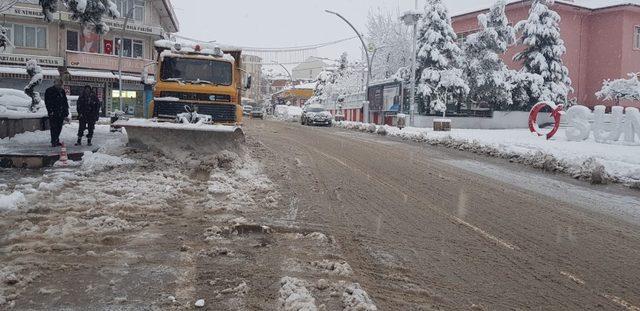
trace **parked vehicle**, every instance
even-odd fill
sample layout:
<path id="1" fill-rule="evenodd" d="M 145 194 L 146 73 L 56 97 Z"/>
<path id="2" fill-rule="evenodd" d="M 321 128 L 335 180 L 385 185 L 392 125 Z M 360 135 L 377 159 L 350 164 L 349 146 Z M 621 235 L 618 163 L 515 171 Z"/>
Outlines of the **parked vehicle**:
<path id="1" fill-rule="evenodd" d="M 243 115 L 248 116 L 250 115 L 253 109 L 253 107 L 249 105 L 244 105 L 243 108 Z"/>
<path id="2" fill-rule="evenodd" d="M 333 118 L 332 114 L 328 111 L 321 105 L 310 105 L 303 109 L 301 119 L 301 125 L 312 125 L 317 126 L 315 125 L 331 126 Z"/>
<path id="3" fill-rule="evenodd" d="M 251 117 L 253 118 L 260 119 L 264 119 L 265 112 L 263 107 L 257 106 L 255 107 L 253 107 L 253 109 L 251 112 Z"/>

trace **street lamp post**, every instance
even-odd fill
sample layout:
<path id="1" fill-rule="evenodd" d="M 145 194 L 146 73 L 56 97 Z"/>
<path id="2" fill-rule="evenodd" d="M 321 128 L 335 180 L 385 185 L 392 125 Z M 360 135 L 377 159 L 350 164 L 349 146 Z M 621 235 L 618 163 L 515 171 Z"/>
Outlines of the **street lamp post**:
<path id="1" fill-rule="evenodd" d="M 408 26 L 413 26 L 412 43 L 412 52 L 411 59 L 412 57 L 411 68 L 411 75 L 410 98 L 410 125 L 413 126 L 415 125 L 415 100 L 416 86 L 415 79 L 416 81 L 417 45 L 416 41 L 417 33 L 417 23 L 421 16 L 421 14 L 417 12 L 418 6 L 418 0 L 415 0 L 415 11 L 411 12 L 411 11 L 405 13 L 401 16 L 401 20 Z"/>
<path id="2" fill-rule="evenodd" d="M 124 113 L 124 103 L 122 93 L 122 67 L 123 45 L 123 37 L 125 33 L 128 22 L 133 13 L 134 8 L 131 8 L 127 13 L 124 22 L 118 44 L 118 68 L 119 78 L 118 76 L 119 84 L 119 99 L 120 111 Z"/>
<path id="3" fill-rule="evenodd" d="M 367 96 L 368 91 L 371 77 L 371 60 L 368 49 L 361 35 L 357 30 L 348 20 L 338 13 L 329 10 L 325 10 L 327 13 L 335 15 L 341 19 L 349 25 L 353 30 L 356 34 L 360 40 L 366 56 L 367 60 L 367 73 L 365 91 L 365 98 L 367 98 L 366 102 L 363 106 L 365 122 L 369 122 L 369 103 Z"/>

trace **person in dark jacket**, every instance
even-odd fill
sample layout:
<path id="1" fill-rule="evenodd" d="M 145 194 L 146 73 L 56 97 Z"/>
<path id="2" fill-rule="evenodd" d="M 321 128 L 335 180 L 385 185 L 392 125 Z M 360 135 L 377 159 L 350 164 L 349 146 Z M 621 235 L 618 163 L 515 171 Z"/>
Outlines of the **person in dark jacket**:
<path id="1" fill-rule="evenodd" d="M 57 147 L 62 145 L 60 142 L 59 137 L 63 127 L 65 120 L 68 120 L 69 112 L 69 106 L 65 91 L 63 88 L 63 81 L 60 79 L 56 79 L 53 86 L 47 89 L 45 93 L 45 104 L 48 114 L 50 126 L 51 142 L 52 147 Z"/>
<path id="2" fill-rule="evenodd" d="M 87 139 L 87 145 L 92 147 L 92 140 L 96 122 L 98 121 L 101 104 L 97 96 L 93 90 L 92 87 L 87 85 L 84 88 L 82 93 L 78 99 L 77 104 L 77 110 L 79 123 L 78 138 L 76 145 L 78 146 L 82 144 L 82 138 L 84 135 L 85 130 L 88 130 Z"/>

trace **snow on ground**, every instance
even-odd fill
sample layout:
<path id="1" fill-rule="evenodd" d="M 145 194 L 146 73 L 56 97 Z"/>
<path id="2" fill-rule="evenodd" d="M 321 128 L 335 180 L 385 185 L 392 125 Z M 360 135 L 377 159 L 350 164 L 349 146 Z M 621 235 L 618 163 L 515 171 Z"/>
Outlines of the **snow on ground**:
<path id="1" fill-rule="evenodd" d="M 0 117 L 4 117 L 13 119 L 24 118 L 40 118 L 46 116 L 47 114 L 43 104 L 41 104 L 38 111 L 34 113 L 29 111 L 31 104 L 31 98 L 25 94 L 23 90 L 8 89 L 0 88 Z"/>
<path id="2" fill-rule="evenodd" d="M 284 277 L 280 280 L 281 286 L 279 293 L 280 295 L 280 310 L 287 311 L 314 311 L 318 310 L 315 300 L 307 288 L 307 284 L 303 280 L 291 277 Z"/>
<path id="3" fill-rule="evenodd" d="M 610 181 L 633 184 L 640 182 L 640 145 L 630 145 L 622 143 L 602 144 L 595 141 L 592 137 L 585 141 L 577 142 L 567 140 L 565 133 L 566 129 L 561 128 L 557 134 L 550 140 L 534 135 L 527 129 L 490 130 L 472 129 L 454 129 L 450 132 L 436 132 L 428 128 L 406 128 L 401 130 L 396 127 L 388 126 L 378 126 L 355 122 L 338 122 L 336 126 L 348 129 L 385 135 L 463 150 L 499 157 L 547 170 L 563 172 L 580 179 L 589 180 L 595 183 Z"/>

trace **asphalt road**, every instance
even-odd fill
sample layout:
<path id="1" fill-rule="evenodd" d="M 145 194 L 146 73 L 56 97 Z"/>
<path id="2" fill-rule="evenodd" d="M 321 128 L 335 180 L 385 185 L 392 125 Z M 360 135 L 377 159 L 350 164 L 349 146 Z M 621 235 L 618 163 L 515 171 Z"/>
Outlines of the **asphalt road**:
<path id="1" fill-rule="evenodd" d="M 507 162 L 424 145 L 331 128 L 304 127 L 297 124 L 255 120 L 247 126 L 248 136 L 264 145 L 268 151 L 262 160 L 272 180 L 277 182 L 283 201 L 289 200 L 287 224 L 320 230 L 334 237 L 354 270 L 356 278 L 368 292 L 381 310 L 461 309 L 494 310 L 530 309 L 545 310 L 640 310 L 640 232 L 633 207 L 640 209 L 638 193 L 613 187 L 599 188 L 532 170 Z M 545 195 L 545 184 L 554 187 Z"/>

